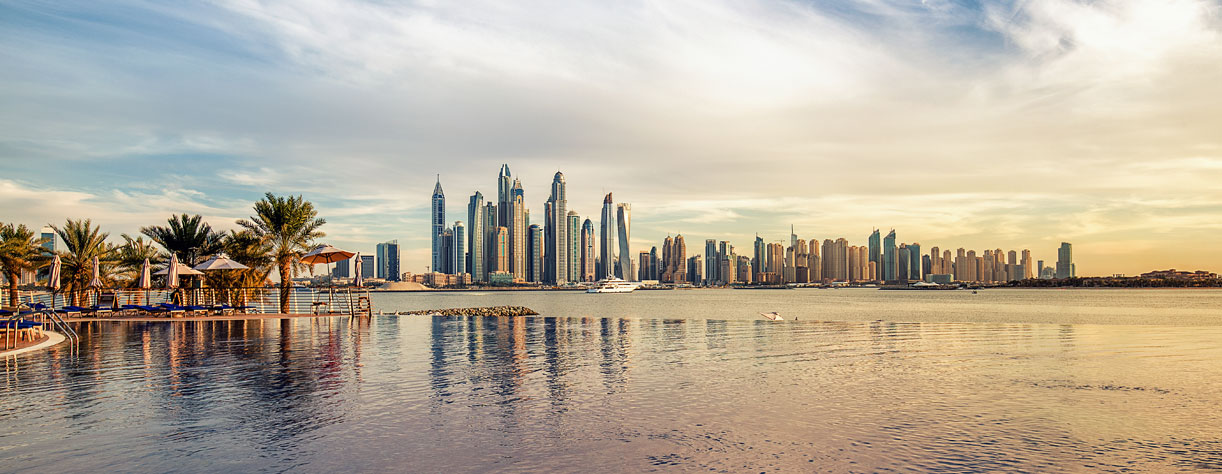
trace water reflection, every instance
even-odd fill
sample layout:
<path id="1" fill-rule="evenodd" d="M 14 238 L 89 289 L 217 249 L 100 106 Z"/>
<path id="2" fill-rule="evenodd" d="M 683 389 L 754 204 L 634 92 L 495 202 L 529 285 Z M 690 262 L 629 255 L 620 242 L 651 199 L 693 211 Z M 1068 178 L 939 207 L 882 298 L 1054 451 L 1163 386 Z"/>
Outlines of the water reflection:
<path id="1" fill-rule="evenodd" d="M 1222 467 L 1222 368 L 1222 329 L 999 324 L 990 325 L 886 322 L 795 322 L 538 317 L 511 318 L 403 317 L 194 322 L 82 323 L 80 351 L 55 350 L 9 363 L 0 401 L 0 447 L 0 463 L 13 470 L 181 470 L 185 466 L 206 466 L 210 470 L 398 470 L 407 466 L 420 471 L 571 470 L 575 466 L 608 466 L 607 470 L 645 470 L 663 466 L 724 471 L 767 470 L 878 471 L 1203 469 Z"/>

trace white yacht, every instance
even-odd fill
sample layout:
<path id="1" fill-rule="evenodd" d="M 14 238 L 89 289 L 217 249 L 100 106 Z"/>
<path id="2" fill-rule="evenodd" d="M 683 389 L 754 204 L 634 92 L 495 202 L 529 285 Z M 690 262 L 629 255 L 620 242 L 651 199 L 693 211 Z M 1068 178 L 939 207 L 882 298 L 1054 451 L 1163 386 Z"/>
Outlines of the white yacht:
<path id="1" fill-rule="evenodd" d="M 637 284 L 617 278 L 608 279 L 599 281 L 596 287 L 588 289 L 586 293 L 626 293 L 631 292 L 637 289 Z"/>

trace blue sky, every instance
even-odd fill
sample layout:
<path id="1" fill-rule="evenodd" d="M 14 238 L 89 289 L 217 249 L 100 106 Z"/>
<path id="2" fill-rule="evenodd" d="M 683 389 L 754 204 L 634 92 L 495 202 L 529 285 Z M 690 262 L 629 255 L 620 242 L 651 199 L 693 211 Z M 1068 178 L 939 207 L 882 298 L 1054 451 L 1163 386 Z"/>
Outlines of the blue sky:
<path id="1" fill-rule="evenodd" d="M 792 223 L 802 238 L 845 238 L 860 245 L 873 227 L 896 228 L 902 241 L 946 248 L 1031 248 L 1037 258 L 1053 261 L 1059 241 L 1074 241 L 1079 267 L 1086 274 L 1135 273 L 1157 267 L 1222 269 L 1216 236 L 1222 229 L 1222 120 L 1222 19 L 1217 1 L 1172 0 L 979 2 L 871 0 L 832 2 L 693 1 L 383 2 L 328 1 L 234 2 L 0 2 L 0 221 L 35 225 L 89 216 L 114 235 L 163 221 L 172 212 L 202 213 L 217 227 L 230 228 L 264 192 L 301 194 L 321 207 L 331 244 L 370 253 L 376 242 L 398 238 L 404 245 L 404 270 L 422 271 L 427 259 L 428 200 L 435 174 L 440 174 L 456 221 L 472 191 L 494 194 L 498 165 L 506 162 L 523 181 L 529 207 L 540 213 L 553 172 L 566 173 L 572 209 L 595 218 L 605 191 L 633 205 L 633 248 L 646 248 L 679 231 L 695 244 L 707 238 L 728 239 L 745 253 L 756 231 L 769 240 L 785 239 Z"/>

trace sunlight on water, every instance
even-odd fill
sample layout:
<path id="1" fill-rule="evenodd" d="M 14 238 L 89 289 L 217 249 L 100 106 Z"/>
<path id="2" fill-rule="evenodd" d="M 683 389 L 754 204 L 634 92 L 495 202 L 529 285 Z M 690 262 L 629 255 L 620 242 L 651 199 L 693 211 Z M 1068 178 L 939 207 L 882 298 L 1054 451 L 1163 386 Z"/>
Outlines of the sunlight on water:
<path id="1" fill-rule="evenodd" d="M 907 468 L 922 471 L 997 470 L 1053 471 L 1222 468 L 1222 328 L 1084 325 L 846 322 L 535 317 L 519 318 L 383 317 L 354 322 L 341 318 L 222 322 L 90 323 L 79 326 L 85 340 L 76 353 L 65 348 L 8 361 L 0 411 L 6 429 L 0 435 L 0 460 L 7 469 L 94 471 L 409 470 L 413 471 L 642 470 L 671 467 L 729 472 L 792 470 L 869 471 Z"/>

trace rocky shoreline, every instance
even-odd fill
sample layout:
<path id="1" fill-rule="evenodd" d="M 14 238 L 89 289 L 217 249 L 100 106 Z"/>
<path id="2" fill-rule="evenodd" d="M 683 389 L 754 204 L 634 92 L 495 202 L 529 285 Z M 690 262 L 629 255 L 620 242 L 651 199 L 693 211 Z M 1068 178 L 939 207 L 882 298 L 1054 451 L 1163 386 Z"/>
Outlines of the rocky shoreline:
<path id="1" fill-rule="evenodd" d="M 441 316 L 473 316 L 496 317 L 509 317 L 538 315 L 539 314 L 530 308 L 519 306 L 494 306 L 492 307 L 482 307 L 460 308 L 439 309 L 395 312 L 398 315 L 418 315 Z"/>

